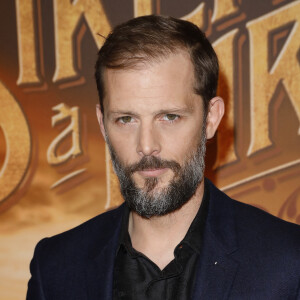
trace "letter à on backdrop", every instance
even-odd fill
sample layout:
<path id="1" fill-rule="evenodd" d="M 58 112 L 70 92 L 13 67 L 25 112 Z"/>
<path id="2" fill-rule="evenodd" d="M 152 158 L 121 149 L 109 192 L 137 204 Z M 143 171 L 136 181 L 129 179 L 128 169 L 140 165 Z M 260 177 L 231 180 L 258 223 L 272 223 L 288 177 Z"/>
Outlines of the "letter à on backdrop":
<path id="1" fill-rule="evenodd" d="M 55 165 L 60 164 L 64 162 L 73 157 L 74 158 L 82 153 L 82 149 L 80 139 L 79 116 L 79 108 L 75 107 L 69 108 L 66 104 L 62 103 L 51 108 L 59 113 L 52 117 L 52 127 L 64 120 L 71 118 L 70 124 L 52 141 L 48 148 L 47 153 L 47 159 L 49 164 Z M 63 154 L 59 155 L 57 153 L 57 149 L 61 142 L 71 133 L 72 145 L 68 151 Z"/>

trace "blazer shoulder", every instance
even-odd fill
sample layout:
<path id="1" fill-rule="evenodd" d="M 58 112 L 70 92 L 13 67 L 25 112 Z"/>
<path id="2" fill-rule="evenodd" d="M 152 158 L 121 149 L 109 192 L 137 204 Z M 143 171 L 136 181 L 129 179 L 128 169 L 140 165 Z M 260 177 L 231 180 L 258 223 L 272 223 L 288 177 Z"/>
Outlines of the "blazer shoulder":
<path id="1" fill-rule="evenodd" d="M 269 253 L 272 251 L 278 255 L 276 255 L 277 259 L 287 257 L 295 262 L 299 267 L 300 255 L 300 226 L 296 224 L 288 222 L 268 213 L 267 212 L 253 206 L 232 199 L 233 204 L 235 207 L 237 223 L 237 231 L 240 237 L 240 241 L 243 240 L 244 245 L 250 249 L 249 244 L 253 242 L 253 249 L 260 249 L 261 252 Z"/>
<path id="2" fill-rule="evenodd" d="M 299 258 L 300 254 L 300 226 L 296 224 L 285 221 L 263 210 L 248 204 L 232 199 L 214 186 L 210 181 L 210 193 L 214 203 L 214 210 L 218 211 L 218 215 L 226 216 L 227 220 L 234 218 L 236 231 L 241 240 L 245 240 L 248 244 L 253 243 L 264 245 L 276 245 L 277 249 L 294 249 L 291 251 L 296 251 Z"/>
<path id="3" fill-rule="evenodd" d="M 275 230 L 278 235 L 283 234 L 289 237 L 295 236 L 300 244 L 300 225 L 286 221 L 275 216 L 261 209 L 251 205 L 232 199 L 231 200 L 235 208 L 236 212 L 240 217 L 240 221 L 244 220 L 244 223 L 251 225 L 251 228 L 259 229 L 264 232 L 271 231 L 273 232 Z"/>
<path id="4" fill-rule="evenodd" d="M 39 252 L 45 255 L 61 255 L 64 253 L 73 254 L 77 253 L 78 254 L 84 255 L 84 253 L 90 253 L 92 249 L 101 247 L 107 243 L 119 230 L 124 210 L 124 204 L 115 209 L 105 212 L 67 231 L 61 233 L 54 236 L 45 238 L 37 244 L 35 252 Z"/>

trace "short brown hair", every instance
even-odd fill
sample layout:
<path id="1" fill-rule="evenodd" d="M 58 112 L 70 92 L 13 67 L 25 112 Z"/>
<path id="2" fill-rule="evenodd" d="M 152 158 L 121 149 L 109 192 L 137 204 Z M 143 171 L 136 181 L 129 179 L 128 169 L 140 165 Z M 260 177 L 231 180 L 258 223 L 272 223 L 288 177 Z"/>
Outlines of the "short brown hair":
<path id="1" fill-rule="evenodd" d="M 103 78 L 103 72 L 105 68 L 112 69 L 132 69 L 142 62 L 156 61 L 180 50 L 184 50 L 189 53 L 194 67 L 195 81 L 194 89 L 196 94 L 201 95 L 204 101 L 204 111 L 206 114 L 209 101 L 216 95 L 219 68 L 217 56 L 210 43 L 203 32 L 195 25 L 190 22 L 170 17 L 154 15 L 150 15 L 132 19 L 116 27 L 108 36 L 104 44 L 98 52 L 98 56 L 95 75 L 102 113 L 104 112 L 103 104 L 103 100 L 105 93 Z"/>

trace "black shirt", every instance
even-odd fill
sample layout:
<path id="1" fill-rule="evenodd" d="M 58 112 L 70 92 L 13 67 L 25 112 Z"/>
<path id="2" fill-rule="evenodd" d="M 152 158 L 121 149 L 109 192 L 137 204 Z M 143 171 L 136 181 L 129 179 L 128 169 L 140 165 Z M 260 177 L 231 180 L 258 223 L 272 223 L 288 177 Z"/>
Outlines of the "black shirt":
<path id="1" fill-rule="evenodd" d="M 176 247 L 174 251 L 174 259 L 162 270 L 153 262 L 143 254 L 135 250 L 132 246 L 130 237 L 128 231 L 129 209 L 126 207 L 123 218 L 119 241 L 119 245 L 115 261 L 114 276 L 113 299 L 132 300 L 153 299 L 157 300 L 162 299 L 166 300 L 169 299 L 176 300 L 191 299 L 195 277 L 196 268 L 202 245 L 202 240 L 207 213 L 208 209 L 209 195 L 207 184 L 205 184 L 203 200 L 199 209 L 185 237 Z"/>

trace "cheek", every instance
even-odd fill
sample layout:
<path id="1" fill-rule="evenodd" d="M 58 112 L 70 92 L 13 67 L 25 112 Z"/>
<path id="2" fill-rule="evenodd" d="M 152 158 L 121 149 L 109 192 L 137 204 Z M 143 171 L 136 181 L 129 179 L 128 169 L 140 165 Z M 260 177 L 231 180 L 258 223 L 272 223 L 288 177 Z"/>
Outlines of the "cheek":
<path id="1" fill-rule="evenodd" d="M 162 157 L 175 160 L 179 163 L 182 164 L 189 155 L 196 150 L 200 141 L 202 133 L 202 127 L 200 126 L 195 127 L 190 126 L 190 127 L 181 128 L 177 130 L 174 134 L 170 134 L 166 135 L 163 139 L 163 150 Z"/>
<path id="2" fill-rule="evenodd" d="M 120 132 L 113 130 L 109 130 L 108 128 L 107 133 L 110 143 L 117 155 L 121 162 L 125 164 L 125 165 L 130 164 L 136 161 L 137 161 L 136 152 L 136 148 L 134 135 L 124 132 Z"/>

